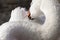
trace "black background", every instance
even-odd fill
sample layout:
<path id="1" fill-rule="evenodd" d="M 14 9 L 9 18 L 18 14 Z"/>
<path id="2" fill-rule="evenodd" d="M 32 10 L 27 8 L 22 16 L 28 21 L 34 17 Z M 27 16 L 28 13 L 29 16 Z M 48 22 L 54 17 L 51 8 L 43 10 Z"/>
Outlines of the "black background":
<path id="1" fill-rule="evenodd" d="M 27 11 L 29 9 L 30 5 L 30 4 L 32 0 L 0 0 L 0 25 L 3 23 L 7 22 L 9 20 L 12 9 L 13 9 L 19 6 L 21 7 L 25 7 Z"/>

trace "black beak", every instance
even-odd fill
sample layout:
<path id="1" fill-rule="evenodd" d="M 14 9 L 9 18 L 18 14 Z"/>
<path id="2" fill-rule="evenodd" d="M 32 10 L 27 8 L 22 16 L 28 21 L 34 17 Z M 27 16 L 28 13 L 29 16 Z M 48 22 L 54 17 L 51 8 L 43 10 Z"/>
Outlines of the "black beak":
<path id="1" fill-rule="evenodd" d="M 33 20 L 35 19 L 30 16 L 27 17 L 31 20 Z"/>
<path id="2" fill-rule="evenodd" d="M 28 11 L 28 18 L 31 20 L 33 20 L 33 17 L 32 19 L 31 14 L 29 10 Z"/>

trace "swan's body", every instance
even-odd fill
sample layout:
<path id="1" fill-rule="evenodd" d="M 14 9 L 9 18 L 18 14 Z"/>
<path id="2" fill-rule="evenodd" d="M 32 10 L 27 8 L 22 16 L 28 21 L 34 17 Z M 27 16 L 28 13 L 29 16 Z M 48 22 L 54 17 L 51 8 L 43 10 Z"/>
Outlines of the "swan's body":
<path id="1" fill-rule="evenodd" d="M 21 10 L 20 8 L 15 9 L 16 11 L 13 10 L 13 13 L 10 20 L 9 20 L 9 22 L 5 23 L 5 24 L 1 25 L 1 27 L 0 27 L 0 40 L 58 40 L 58 38 L 59 37 L 58 35 L 60 31 L 59 30 L 60 27 L 59 26 L 59 24 L 60 22 L 59 22 L 60 20 L 59 21 L 60 13 L 59 13 L 59 9 L 60 7 L 58 7 L 56 6 L 56 3 L 58 3 L 57 0 L 43 0 L 41 1 L 41 5 L 39 7 L 38 11 L 37 10 L 33 10 L 33 11 L 36 11 L 36 13 L 38 12 L 38 14 L 41 12 L 38 12 L 40 10 L 45 14 L 46 20 L 45 20 L 45 23 L 42 25 L 39 24 L 41 24 L 28 20 L 27 16 L 26 19 L 24 17 L 21 17 L 21 14 L 19 14 L 21 11 L 19 11 L 19 10 Z M 36 18 L 36 17 L 38 17 L 38 15 L 37 16 L 35 16 L 36 14 L 32 15 L 32 17 Z M 30 11 L 32 14 L 33 12 Z M 37 1 L 37 0 L 34 0 Z M 25 12 L 23 11 L 25 13 L 26 11 Z M 38 3 L 38 4 L 40 4 Z M 14 14 L 14 13 L 16 13 Z M 15 15 L 15 14 L 17 14 Z M 33 4 L 33 3 L 32 3 Z M 32 6 L 32 5 L 31 5 Z M 33 7 L 32 7 L 33 8 Z M 18 10 L 18 11 L 17 11 Z M 14 16 L 13 16 L 14 15 Z"/>

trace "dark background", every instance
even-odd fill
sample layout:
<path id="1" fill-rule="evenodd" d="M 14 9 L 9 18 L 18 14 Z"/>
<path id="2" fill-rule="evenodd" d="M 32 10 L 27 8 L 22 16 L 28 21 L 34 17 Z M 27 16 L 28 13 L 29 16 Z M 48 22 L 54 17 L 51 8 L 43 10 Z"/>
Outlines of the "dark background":
<path id="1" fill-rule="evenodd" d="M 27 11 L 29 9 L 30 5 L 30 4 L 32 0 L 0 0 L 0 25 L 3 23 L 7 22 L 9 20 L 12 9 L 13 9 L 19 6 L 21 7 L 25 7 Z"/>

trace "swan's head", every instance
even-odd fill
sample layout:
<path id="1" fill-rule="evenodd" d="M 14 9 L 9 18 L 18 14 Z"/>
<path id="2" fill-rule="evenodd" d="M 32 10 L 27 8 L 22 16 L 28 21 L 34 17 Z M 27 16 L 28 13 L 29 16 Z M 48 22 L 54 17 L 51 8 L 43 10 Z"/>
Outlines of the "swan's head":
<path id="1" fill-rule="evenodd" d="M 13 11 L 12 9 L 11 16 L 11 17 L 9 21 L 19 21 L 23 20 L 26 16 L 27 12 L 25 9 L 26 8 L 22 8 L 19 7 L 15 8 Z"/>
<path id="2" fill-rule="evenodd" d="M 31 14 L 30 16 L 33 18 L 36 18 L 40 16 L 41 14 L 42 16 L 42 11 L 40 10 L 41 0 L 36 1 L 38 0 L 32 0 L 31 5 L 29 10 Z"/>
<path id="3" fill-rule="evenodd" d="M 36 4 L 32 4 L 29 10 L 31 15 L 29 15 L 33 18 L 36 18 L 40 16 L 42 14 L 40 8 L 40 6 Z"/>

